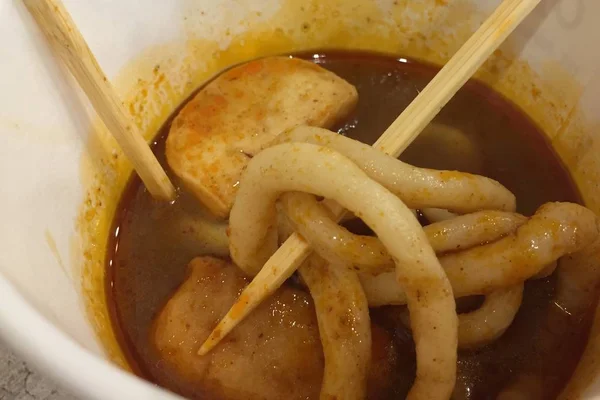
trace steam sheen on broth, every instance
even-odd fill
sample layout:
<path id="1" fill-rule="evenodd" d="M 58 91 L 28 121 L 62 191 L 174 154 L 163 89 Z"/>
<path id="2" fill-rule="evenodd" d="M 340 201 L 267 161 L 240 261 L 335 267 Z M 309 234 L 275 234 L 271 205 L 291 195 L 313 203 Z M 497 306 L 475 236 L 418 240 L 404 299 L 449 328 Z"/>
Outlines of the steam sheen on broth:
<path id="1" fill-rule="evenodd" d="M 134 371 L 144 378 L 189 397 L 196 398 L 230 396 L 185 378 L 167 364 L 152 342 L 153 324 L 158 313 L 185 279 L 187 266 L 195 256 L 210 255 L 226 259 L 229 255 L 225 238 L 226 224 L 210 213 L 180 183 L 178 199 L 170 205 L 153 200 L 137 177 L 132 177 L 122 198 L 114 223 L 114 238 L 109 245 L 107 290 L 114 327 L 123 349 Z M 432 124 L 401 156 L 401 160 L 415 166 L 469 172 L 496 179 L 517 197 L 517 212 L 530 217 L 542 204 L 552 201 L 582 203 L 573 183 L 542 134 L 530 120 L 512 104 L 480 83 L 471 80 L 446 106 Z M 580 357 L 586 342 L 594 308 L 590 306 L 576 314 L 566 311 L 555 301 L 556 279 L 556 274 L 526 282 L 521 306 L 513 322 L 502 336 L 486 346 L 472 350 L 459 350 L 457 380 L 453 397 L 473 399 L 495 398 L 509 387 L 518 386 L 531 398 L 554 398 L 569 379 Z M 310 59 L 354 85 L 359 93 L 358 107 L 333 130 L 371 145 L 436 73 L 437 68 L 414 61 L 367 53 L 325 52 L 315 54 L 299 54 L 301 58 Z M 415 379 L 415 349 L 410 330 L 406 326 L 405 306 L 386 306 L 371 309 L 373 357 L 380 369 L 369 375 L 367 397 L 382 399 L 404 398 Z M 296 301 L 303 309 L 303 325 L 316 327 L 312 299 L 294 277 L 286 285 L 285 300 L 275 304 L 274 312 Z M 169 121 L 158 136 L 154 150 L 162 165 L 170 172 L 165 157 L 165 141 L 170 125 Z M 476 309 L 482 300 L 478 295 L 459 299 L 457 306 L 460 311 Z M 306 385 L 315 385 L 317 397 L 322 372 L 306 377 Z M 318 342 L 311 349 L 317 352 L 315 369 L 324 368 Z M 356 232 L 368 233 L 368 228 L 351 222 L 347 227 Z M 181 182 L 172 174 L 173 182 Z M 430 222 L 421 216 L 422 223 Z"/>

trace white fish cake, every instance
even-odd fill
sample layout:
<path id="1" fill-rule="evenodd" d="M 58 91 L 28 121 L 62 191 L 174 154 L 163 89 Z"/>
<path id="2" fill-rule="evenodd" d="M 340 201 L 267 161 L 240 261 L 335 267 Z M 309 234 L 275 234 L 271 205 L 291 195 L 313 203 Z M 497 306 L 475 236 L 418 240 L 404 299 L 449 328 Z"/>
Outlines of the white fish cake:
<path id="1" fill-rule="evenodd" d="M 248 154 L 253 152 L 282 132 L 299 125 L 330 127 L 350 113 L 357 103 L 358 97 L 356 88 L 336 75 L 308 61 L 286 57 L 270 57 L 249 62 L 226 71 L 205 87 L 185 106 L 174 120 L 167 139 L 166 148 L 167 159 L 170 166 L 188 188 L 215 214 L 221 217 L 227 217 L 231 208 L 240 176 L 249 159 Z"/>

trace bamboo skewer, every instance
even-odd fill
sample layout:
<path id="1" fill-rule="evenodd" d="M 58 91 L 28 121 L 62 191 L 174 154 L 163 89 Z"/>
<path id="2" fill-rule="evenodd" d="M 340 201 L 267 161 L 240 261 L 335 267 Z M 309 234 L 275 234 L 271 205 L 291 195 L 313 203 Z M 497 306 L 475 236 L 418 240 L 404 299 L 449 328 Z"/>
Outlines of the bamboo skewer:
<path id="1" fill-rule="evenodd" d="M 489 57 L 542 0 L 504 0 L 494 12 L 457 52 L 418 96 L 391 125 L 373 146 L 397 158 L 433 119 L 457 92 L 474 74 Z M 199 355 L 204 355 L 212 349 L 241 321 L 265 299 L 275 291 L 295 272 L 311 253 L 311 248 L 299 235 L 293 234 L 273 255 L 244 290 L 236 302 L 212 332 L 199 350 Z M 339 220 L 344 214 L 343 208 L 333 201 L 324 201 Z"/>
<path id="2" fill-rule="evenodd" d="M 86 94 L 94 108 L 108 129 L 115 138 L 125 155 L 132 163 L 134 168 L 149 191 L 154 197 L 165 200 L 172 200 L 175 196 L 175 189 L 164 170 L 154 155 L 136 126 L 127 115 L 124 107 L 75 24 L 71 17 L 60 0 L 23 0 L 26 6 L 47 38 L 55 52 L 68 68 Z"/>

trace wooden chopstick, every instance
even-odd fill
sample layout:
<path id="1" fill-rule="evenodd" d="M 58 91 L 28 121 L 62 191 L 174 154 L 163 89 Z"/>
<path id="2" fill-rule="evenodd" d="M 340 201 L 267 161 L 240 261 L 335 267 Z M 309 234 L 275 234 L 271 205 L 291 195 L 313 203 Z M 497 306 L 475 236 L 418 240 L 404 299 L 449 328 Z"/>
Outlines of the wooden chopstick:
<path id="1" fill-rule="evenodd" d="M 455 54 L 415 99 L 388 128 L 373 146 L 395 157 L 399 156 L 417 137 L 457 92 L 475 73 L 481 66 L 542 0 L 504 0 L 495 11 Z"/>
<path id="2" fill-rule="evenodd" d="M 175 189 L 164 170 L 154 155 L 135 124 L 129 118 L 121 101 L 114 91 L 111 85 L 65 7 L 60 0 L 23 0 L 26 6 L 47 38 L 55 52 L 68 68 L 86 94 L 91 103 L 98 114 L 118 143 L 149 191 L 154 197 L 165 200 L 172 200 L 175 196 Z"/>
<path id="3" fill-rule="evenodd" d="M 373 146 L 397 158 L 433 119 L 457 92 L 474 74 L 489 57 L 542 0 L 504 0 L 494 12 L 457 52 L 426 87 L 390 126 Z M 198 353 L 204 355 L 217 345 L 231 330 L 264 300 L 282 285 L 304 261 L 312 251 L 309 245 L 299 235 L 294 234 L 276 251 L 242 293 L 236 302 L 202 345 Z M 344 209 L 333 201 L 324 201 L 338 219 L 344 215 Z"/>
<path id="4" fill-rule="evenodd" d="M 457 52 L 426 87 L 389 127 L 373 146 L 397 158 L 422 131 L 457 92 L 474 74 L 489 57 L 542 0 L 504 0 L 494 12 Z M 265 299 L 280 287 L 300 266 L 310 254 L 312 250 L 307 242 L 294 233 L 273 255 L 244 290 L 236 302 L 211 333 L 199 350 L 200 355 L 206 354 L 218 344 L 230 331 Z M 344 209 L 335 202 L 326 200 L 325 203 L 339 220 L 344 214 Z"/>

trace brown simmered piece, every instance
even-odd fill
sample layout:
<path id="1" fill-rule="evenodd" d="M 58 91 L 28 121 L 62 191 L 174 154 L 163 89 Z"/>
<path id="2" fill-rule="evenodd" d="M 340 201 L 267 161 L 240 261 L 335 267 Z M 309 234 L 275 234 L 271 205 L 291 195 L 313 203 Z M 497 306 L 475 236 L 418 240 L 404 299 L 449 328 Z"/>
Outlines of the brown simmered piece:
<path id="1" fill-rule="evenodd" d="M 161 375 L 172 377 L 159 383 L 192 398 L 197 398 L 202 394 L 225 400 L 280 399 L 318 399 L 325 365 L 313 303 L 309 295 L 298 289 L 283 287 L 237 327 L 221 344 L 205 357 L 197 356 L 198 348 L 219 319 L 233 303 L 247 282 L 239 270 L 230 263 L 211 257 L 198 257 L 189 264 L 189 276 L 160 312 L 155 321 L 151 339 L 163 362 Z M 377 398 L 390 390 L 390 373 L 395 357 L 390 357 L 390 351 L 395 349 L 389 337 L 379 331 L 377 335 L 373 335 L 374 346 L 372 371 L 369 380 L 369 394 Z"/>
<path id="2" fill-rule="evenodd" d="M 195 258 L 189 265 L 189 276 L 160 313 L 154 327 L 154 343 L 166 362 L 177 374 L 185 379 L 187 386 L 186 395 L 201 389 L 225 399 L 277 399 L 284 393 L 289 393 L 289 399 L 317 398 L 320 388 L 323 365 L 323 360 L 316 319 L 309 297 L 298 290 L 282 289 L 268 302 L 264 304 L 220 345 L 206 357 L 197 356 L 197 351 L 202 341 L 233 302 L 246 282 L 234 266 L 224 261 L 209 257 Z"/>
<path id="3" fill-rule="evenodd" d="M 216 215 L 226 218 L 232 205 L 240 175 L 249 159 L 248 153 L 252 153 L 280 133 L 299 125 L 330 127 L 343 118 L 353 109 L 357 101 L 357 92 L 353 86 L 334 74 L 308 61 L 286 57 L 270 57 L 249 62 L 225 72 L 201 90 L 182 110 L 174 120 L 167 139 L 166 152 L 169 165 L 191 191 Z"/>

